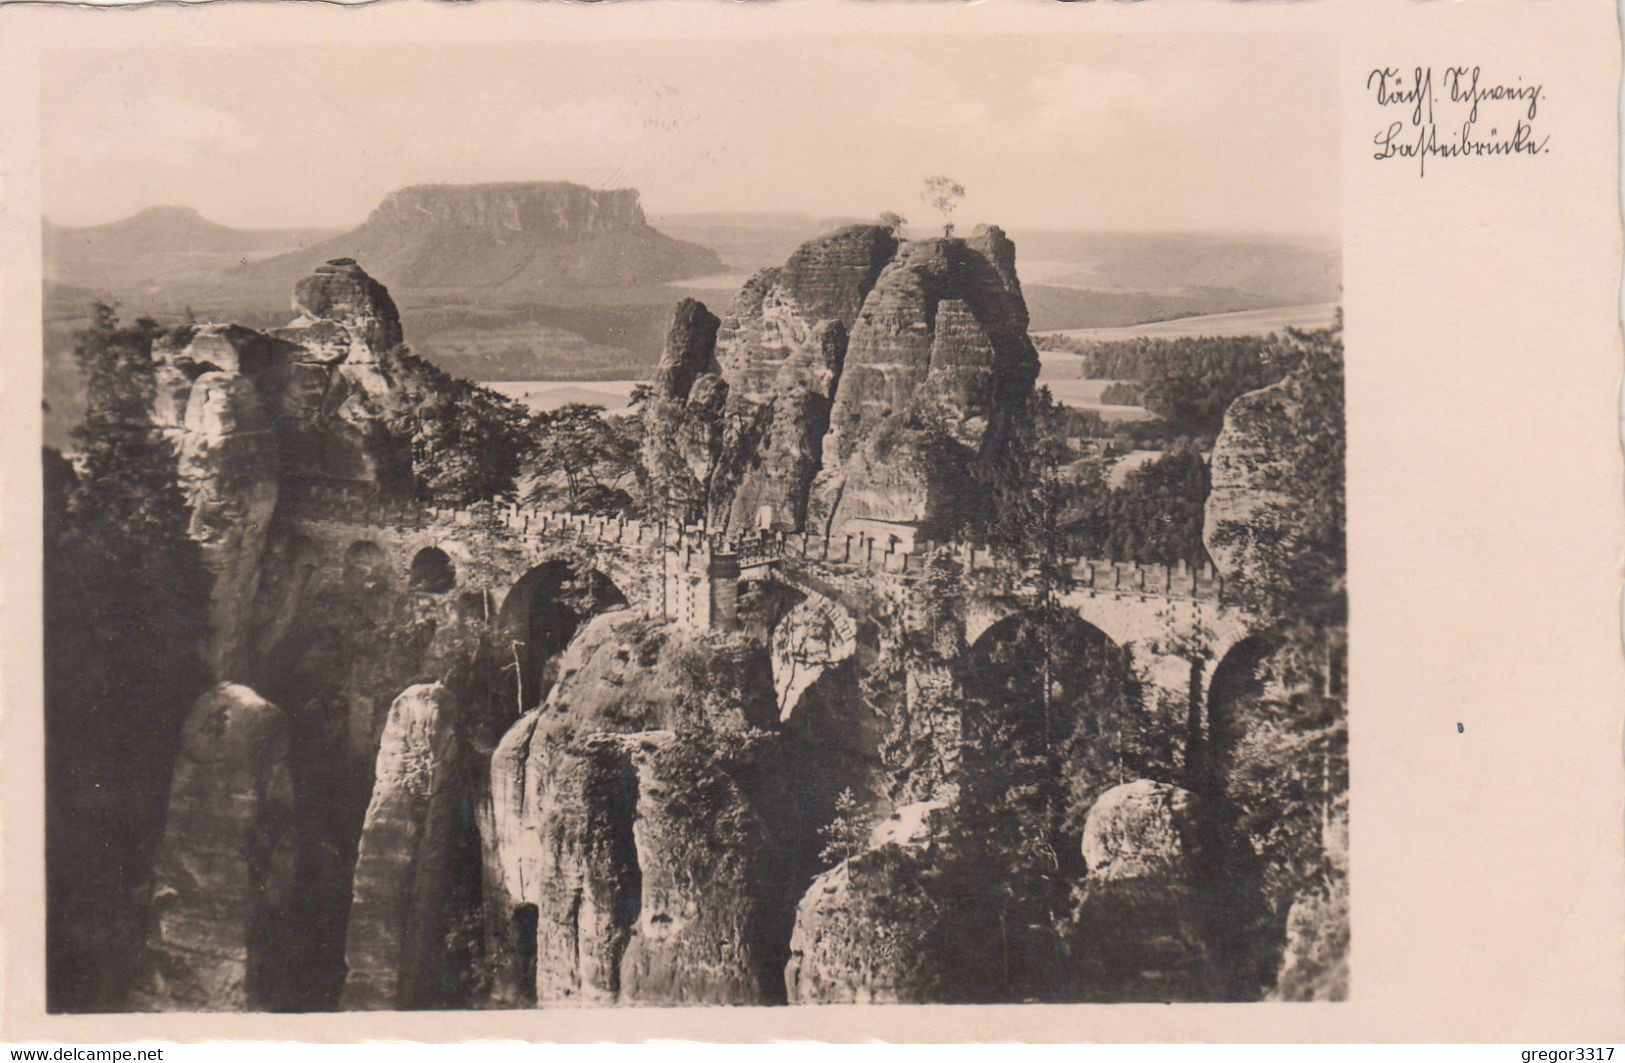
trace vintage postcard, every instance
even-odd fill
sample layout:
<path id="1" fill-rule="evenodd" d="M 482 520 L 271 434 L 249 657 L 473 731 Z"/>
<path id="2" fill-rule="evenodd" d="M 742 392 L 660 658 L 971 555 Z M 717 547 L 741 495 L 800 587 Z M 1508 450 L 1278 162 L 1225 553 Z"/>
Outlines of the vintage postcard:
<path id="1" fill-rule="evenodd" d="M 361 1039 L 1618 1040 L 1625 1036 L 1620 633 L 1618 17 L 1611 3 L 714 4 L 0 8 L 9 635 L 4 686 L 4 1027 L 9 1040 Z"/>

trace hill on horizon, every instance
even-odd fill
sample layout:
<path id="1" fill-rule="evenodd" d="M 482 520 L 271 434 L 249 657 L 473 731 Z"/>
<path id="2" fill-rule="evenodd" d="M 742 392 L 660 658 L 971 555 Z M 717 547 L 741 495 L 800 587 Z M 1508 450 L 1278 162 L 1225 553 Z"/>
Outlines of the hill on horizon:
<path id="1" fill-rule="evenodd" d="M 156 288 L 198 276 L 218 275 L 246 261 L 313 246 L 337 233 L 329 229 L 239 229 L 213 222 L 191 207 L 153 206 L 120 220 L 93 226 L 64 226 L 42 218 L 43 256 L 46 278 L 67 285 L 92 289 Z"/>

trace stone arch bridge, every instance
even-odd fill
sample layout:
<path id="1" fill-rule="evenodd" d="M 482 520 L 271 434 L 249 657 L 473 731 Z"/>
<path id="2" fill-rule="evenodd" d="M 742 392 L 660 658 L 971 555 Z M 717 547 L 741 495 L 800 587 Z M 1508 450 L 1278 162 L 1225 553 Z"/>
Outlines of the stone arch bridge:
<path id="1" fill-rule="evenodd" d="M 729 629 L 736 621 L 740 586 L 753 579 L 778 581 L 817 602 L 839 629 L 846 654 L 866 603 L 887 595 L 902 597 L 933 566 L 947 565 L 962 582 L 964 641 L 970 646 L 999 622 L 1032 607 L 1031 581 L 984 549 L 958 544 L 915 543 L 911 549 L 858 534 L 829 542 L 804 534 L 755 535 L 729 540 L 708 538 L 696 528 L 663 528 L 657 523 L 500 505 L 461 510 L 384 504 L 307 492 L 285 497 L 276 519 L 283 535 L 313 552 L 313 562 L 337 578 L 364 551 L 386 580 L 424 594 L 481 595 L 493 616 L 501 611 L 531 573 L 560 560 L 601 573 L 631 608 L 693 630 Z M 1230 653 L 1256 633 L 1253 618 L 1221 601 L 1222 583 L 1211 569 L 1079 559 L 1071 563 L 1061 605 L 1120 646 L 1131 649 L 1142 678 L 1163 695 L 1190 702 L 1193 720 L 1201 718 L 1215 674 Z"/>

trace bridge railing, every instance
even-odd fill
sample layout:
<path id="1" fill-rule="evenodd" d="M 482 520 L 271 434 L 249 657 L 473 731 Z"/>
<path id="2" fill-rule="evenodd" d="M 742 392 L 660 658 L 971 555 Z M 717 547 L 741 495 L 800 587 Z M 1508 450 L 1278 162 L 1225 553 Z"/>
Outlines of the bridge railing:
<path id="1" fill-rule="evenodd" d="M 965 571 L 1019 571 L 1021 566 L 985 547 L 962 543 L 907 542 L 860 533 L 828 538 L 801 532 L 774 531 L 733 536 L 708 535 L 700 526 L 673 527 L 639 519 L 567 512 L 514 503 L 490 503 L 468 509 L 435 507 L 403 502 L 386 502 L 367 495 L 362 485 L 311 482 L 284 485 L 283 502 L 296 517 L 402 530 L 448 525 L 464 527 L 494 524 L 520 536 L 570 540 L 631 549 L 655 549 L 662 545 L 682 551 L 692 563 L 720 555 L 735 558 L 742 569 L 771 564 L 784 558 L 866 569 L 879 574 L 906 575 L 920 572 L 936 559 L 946 558 Z M 1172 565 L 1079 558 L 1066 562 L 1071 582 L 1077 591 L 1201 599 L 1218 598 L 1223 583 L 1208 563 L 1195 568 L 1183 562 Z"/>
<path id="2" fill-rule="evenodd" d="M 729 548 L 738 551 L 742 567 L 761 559 L 785 558 L 859 567 L 883 574 L 920 573 L 934 558 L 947 558 L 965 571 L 1018 571 L 1021 566 L 987 548 L 969 544 L 917 541 L 911 545 L 861 534 L 852 534 L 826 540 L 819 536 L 778 531 L 756 539 L 735 541 Z M 1223 583 L 1209 562 L 1198 567 L 1182 562 L 1172 565 L 1079 558 L 1065 562 L 1074 589 L 1091 592 L 1199 599 L 1217 599 Z"/>

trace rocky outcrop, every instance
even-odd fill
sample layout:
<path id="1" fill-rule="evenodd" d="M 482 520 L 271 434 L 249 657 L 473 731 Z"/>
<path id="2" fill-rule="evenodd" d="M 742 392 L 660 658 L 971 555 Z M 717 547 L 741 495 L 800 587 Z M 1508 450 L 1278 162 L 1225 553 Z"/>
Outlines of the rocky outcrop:
<path id="1" fill-rule="evenodd" d="M 998 228 L 985 228 L 969 239 L 938 239 L 907 243 L 878 279 L 853 327 L 842 380 L 823 448 L 823 462 L 809 508 L 809 523 L 826 534 L 839 534 L 853 521 L 900 525 L 943 538 L 982 514 L 988 491 L 975 483 L 975 473 L 988 469 L 1023 421 L 1039 361 L 1026 332 L 1028 317 L 1014 269 L 1014 247 Z"/>
<path id="2" fill-rule="evenodd" d="M 965 956 L 957 950 L 977 944 L 970 935 L 956 940 L 956 922 L 943 916 L 942 899 L 928 884 L 942 872 L 943 854 L 934 843 L 946 802 L 932 801 L 905 806 L 893 817 L 875 827 L 864 850 L 845 859 L 816 877 L 798 905 L 784 978 L 790 1004 L 941 1002 L 958 976 Z"/>
<path id="3" fill-rule="evenodd" d="M 208 371 L 190 384 L 180 438 L 178 470 L 191 512 L 189 535 L 201 545 L 204 562 L 212 575 L 208 658 L 215 678 L 225 680 L 248 678 L 251 625 L 262 551 L 278 495 L 280 469 L 276 429 L 252 381 L 240 371 Z"/>
<path id="4" fill-rule="evenodd" d="M 781 723 L 789 720 L 806 692 L 832 668 L 852 658 L 856 650 L 856 623 L 852 615 L 832 600 L 820 594 L 810 594 L 786 613 L 773 628 L 770 638 L 775 699 Z"/>
<path id="5" fill-rule="evenodd" d="M 209 658 L 216 679 L 250 679 L 253 609 L 266 539 L 283 482 L 290 478 L 346 483 L 368 493 L 378 484 L 391 462 L 388 443 L 380 429 L 380 405 L 395 384 L 381 359 L 402 341 L 399 318 L 388 292 L 352 261 L 330 262 L 299 282 L 293 299 L 301 317 L 274 336 L 235 325 L 186 326 L 155 342 L 152 418 L 176 444 L 179 476 L 192 512 L 190 533 L 200 543 L 213 579 Z"/>
<path id="6" fill-rule="evenodd" d="M 626 1003 L 672 1005 L 782 1003 L 781 975 L 793 896 L 788 862 L 773 814 L 741 781 L 731 750 L 680 736 L 665 744 L 639 750 L 637 815 L 633 825 L 641 887 L 638 917 L 620 966 L 621 998 Z"/>
<path id="7" fill-rule="evenodd" d="M 697 300 L 688 297 L 677 304 L 653 383 L 657 398 L 686 403 L 695 381 L 704 374 L 716 374 L 718 370 L 715 354 L 716 338 L 721 321 Z"/>
<path id="8" fill-rule="evenodd" d="M 680 435 L 686 442 L 687 464 L 708 505 L 711 526 L 741 530 L 763 527 L 799 529 L 804 523 L 808 490 L 819 468 L 822 443 L 843 364 L 848 334 L 868 293 L 898 244 L 889 231 L 879 226 L 852 226 L 813 240 L 799 248 L 782 267 L 760 271 L 738 291 L 718 326 L 703 306 L 690 300 L 680 304 L 656 381 L 656 404 L 649 413 L 652 438 Z M 716 381 L 702 390 L 692 386 L 704 373 Z M 693 445 L 703 439 L 710 449 Z"/>
<path id="9" fill-rule="evenodd" d="M 512 182 L 468 185 L 419 185 L 405 187 L 389 194 L 372 213 L 367 224 L 405 229 L 413 227 L 440 228 L 453 226 L 504 234 L 533 232 L 576 237 L 643 227 L 646 223 L 636 189 L 600 190 L 565 182 Z"/>
<path id="10" fill-rule="evenodd" d="M 1108 789 L 1093 805 L 1083 829 L 1082 852 L 1092 880 L 1098 882 L 1137 879 L 1187 880 L 1195 877 L 1202 841 L 1193 795 L 1178 787 L 1149 780 L 1139 780 Z"/>
<path id="11" fill-rule="evenodd" d="M 608 1003 L 619 993 L 619 965 L 638 903 L 638 868 L 631 832 L 638 787 L 628 750 L 616 735 L 597 735 L 569 744 L 549 740 L 540 709 L 526 715 L 504 737 L 493 758 L 487 893 L 488 921 L 498 939 L 509 939 L 500 952 L 515 970 L 498 973 L 505 981 L 530 981 L 514 987 L 519 998 L 543 1005 Z"/>
<path id="12" fill-rule="evenodd" d="M 1210 460 L 1211 486 L 1204 512 L 1203 543 L 1225 581 L 1268 623 L 1292 617 L 1320 623 L 1345 623 L 1344 422 L 1341 339 L 1335 334 L 1333 340 L 1300 343 L 1295 367 L 1278 383 L 1240 396 L 1228 408 Z"/>
<path id="13" fill-rule="evenodd" d="M 1224 808 L 1178 787 L 1144 779 L 1114 787 L 1098 799 L 1086 819 L 1082 846 L 1089 873 L 1078 889 L 1069 938 L 1080 998 L 1119 1001 L 1253 999 L 1258 991 L 1259 967 L 1267 954 L 1258 936 L 1262 909 L 1250 850 L 1236 834 Z"/>
<path id="14" fill-rule="evenodd" d="M 428 1006 L 439 1002 L 446 976 L 446 941 L 459 816 L 455 705 L 446 687 L 438 683 L 410 686 L 392 704 L 377 754 L 372 798 L 365 817 L 356 864 L 346 946 L 347 976 L 340 1005 L 347 1009 L 399 1009 Z"/>
<path id="15" fill-rule="evenodd" d="M 484 817 L 487 903 L 508 1004 L 533 999 L 538 1005 L 628 1003 L 767 1003 L 782 999 L 782 965 L 795 893 L 780 832 L 789 799 L 760 752 L 775 748 L 759 732 L 774 720 L 767 650 L 743 632 L 726 638 L 690 636 L 626 610 L 604 614 L 587 623 L 559 662 L 558 679 L 545 704 L 525 716 L 504 736 L 491 761 L 491 802 Z"/>
<path id="16" fill-rule="evenodd" d="M 1282 475 L 1291 471 L 1282 464 L 1290 443 L 1276 429 L 1303 423 L 1303 408 L 1297 388 L 1289 377 L 1265 388 L 1240 396 L 1229 406 L 1210 461 L 1211 486 L 1204 512 L 1204 544 L 1219 573 L 1228 580 L 1257 571 L 1268 563 L 1257 545 L 1252 531 L 1265 516 L 1294 510 L 1294 500 Z"/>
<path id="17" fill-rule="evenodd" d="M 337 258 L 317 267 L 314 272 L 298 281 L 294 289 L 293 306 L 300 316 L 278 334 L 299 343 L 310 352 L 310 360 L 325 363 L 344 361 L 355 366 L 376 361 L 379 355 L 401 344 L 403 338 L 398 311 L 388 291 L 350 258 Z"/>
<path id="18" fill-rule="evenodd" d="M 278 935 L 286 934 L 293 877 L 292 790 L 286 760 L 288 741 L 282 712 L 245 686 L 220 683 L 197 700 L 186 719 L 172 780 L 167 818 L 154 869 L 153 924 L 147 947 L 152 972 L 137 994 L 137 1005 L 154 1010 L 236 1010 L 275 1004 L 265 973 L 273 967 Z"/>
<path id="19" fill-rule="evenodd" d="M 881 226 L 852 226 L 806 243 L 780 268 L 759 272 L 738 291 L 707 346 L 710 315 L 691 300 L 679 307 L 646 417 L 646 438 L 669 455 L 654 465 L 690 476 L 679 496 L 695 501 L 714 530 L 813 529 L 827 536 L 882 523 L 912 533 L 949 534 L 984 514 L 989 494 L 974 478 L 990 479 L 1005 446 L 1024 421 L 1037 366 L 1010 242 L 998 229 L 983 229 L 970 239 L 941 239 L 902 244 Z"/>
<path id="20" fill-rule="evenodd" d="M 371 483 L 380 480 L 389 461 L 381 453 L 382 436 L 378 430 L 379 407 L 396 385 L 387 356 L 403 342 L 398 312 L 387 290 L 351 259 L 339 258 L 323 264 L 296 284 L 293 304 L 298 316 L 274 336 L 295 345 L 289 356 L 279 359 L 260 382 L 274 403 L 281 432 L 286 474 L 303 478 Z"/>
<path id="21" fill-rule="evenodd" d="M 206 375 L 225 372 L 244 380 L 249 387 L 233 385 L 237 393 L 254 390 L 275 433 L 276 455 L 271 471 L 276 476 L 370 484 L 378 481 L 384 461 L 378 429 L 379 404 L 395 385 L 384 357 L 403 341 L 398 313 L 388 292 L 353 261 L 342 259 L 327 263 L 298 282 L 294 296 L 295 321 L 270 335 L 234 325 L 207 325 L 185 328 L 155 344 L 155 419 L 161 424 L 183 428 L 194 387 Z"/>

